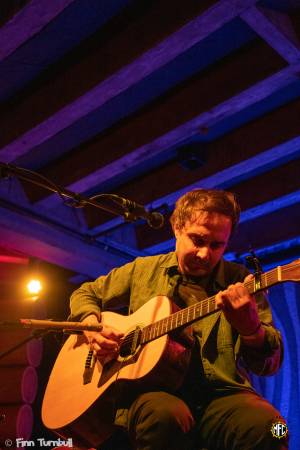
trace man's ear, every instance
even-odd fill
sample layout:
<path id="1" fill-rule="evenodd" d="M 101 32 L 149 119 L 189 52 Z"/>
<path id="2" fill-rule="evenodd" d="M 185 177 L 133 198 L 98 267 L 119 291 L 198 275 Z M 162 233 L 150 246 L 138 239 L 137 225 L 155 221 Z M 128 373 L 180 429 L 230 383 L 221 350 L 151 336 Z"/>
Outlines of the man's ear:
<path id="1" fill-rule="evenodd" d="M 180 229 L 176 226 L 174 226 L 173 231 L 176 239 L 178 238 L 181 233 L 182 230 Z"/>

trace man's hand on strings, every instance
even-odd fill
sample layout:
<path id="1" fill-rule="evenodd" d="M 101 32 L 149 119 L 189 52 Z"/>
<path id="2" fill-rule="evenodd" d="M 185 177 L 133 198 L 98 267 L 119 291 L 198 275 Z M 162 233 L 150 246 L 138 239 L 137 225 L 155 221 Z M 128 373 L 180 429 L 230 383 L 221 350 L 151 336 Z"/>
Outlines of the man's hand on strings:
<path id="1" fill-rule="evenodd" d="M 89 343 L 91 348 L 94 352 L 97 357 L 102 360 L 109 358 L 109 360 L 117 357 L 119 353 L 120 344 L 123 334 L 113 327 L 109 327 L 104 325 L 102 330 L 99 332 L 85 331 L 84 333 Z M 84 319 L 82 322 L 90 325 L 99 324 L 99 322 L 96 316 L 93 314 Z"/>
<path id="2" fill-rule="evenodd" d="M 237 283 L 229 286 L 226 290 L 219 292 L 216 296 L 216 304 L 223 312 L 229 323 L 243 336 L 248 336 L 253 334 L 260 329 L 260 319 L 259 319 L 255 297 L 251 295 L 246 287 L 241 283 Z M 250 274 L 245 278 L 244 283 L 253 279 L 253 275 Z"/>

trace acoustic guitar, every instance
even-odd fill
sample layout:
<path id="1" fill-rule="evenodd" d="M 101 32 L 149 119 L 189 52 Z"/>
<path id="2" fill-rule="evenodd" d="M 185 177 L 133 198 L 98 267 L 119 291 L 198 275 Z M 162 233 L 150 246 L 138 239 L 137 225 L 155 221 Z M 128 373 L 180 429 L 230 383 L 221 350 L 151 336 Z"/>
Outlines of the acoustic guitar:
<path id="1" fill-rule="evenodd" d="M 124 333 L 118 357 L 112 360 L 100 361 L 95 358 L 84 335 L 73 335 L 68 338 L 62 348 L 53 367 L 44 396 L 42 408 L 42 418 L 44 425 L 65 439 L 72 437 L 74 443 L 85 447 L 98 446 L 114 432 L 115 401 L 121 393 L 132 392 L 138 393 L 148 389 L 165 389 L 169 391 L 178 389 L 183 381 L 190 360 L 191 348 L 189 339 L 181 331 L 194 322 L 208 315 L 218 311 L 214 296 L 180 310 L 170 299 L 164 296 L 158 296 L 151 299 L 133 314 L 126 316 L 111 312 L 101 313 L 102 324 L 113 327 Z M 244 284 L 252 294 L 286 281 L 300 281 L 300 259 L 288 264 L 281 266 L 262 274 L 259 278 L 254 278 Z"/>

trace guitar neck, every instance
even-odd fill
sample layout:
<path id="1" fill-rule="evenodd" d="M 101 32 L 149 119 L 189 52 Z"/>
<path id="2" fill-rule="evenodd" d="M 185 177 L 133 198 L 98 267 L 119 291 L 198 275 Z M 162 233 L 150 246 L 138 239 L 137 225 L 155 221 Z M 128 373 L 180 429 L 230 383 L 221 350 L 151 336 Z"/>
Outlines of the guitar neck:
<path id="1" fill-rule="evenodd" d="M 142 329 L 141 343 L 145 344 L 181 327 L 186 326 L 194 322 L 219 310 L 216 304 L 215 296 L 211 296 L 201 301 L 176 312 L 167 317 L 147 326 Z M 289 281 L 288 274 L 286 272 L 293 263 L 283 266 L 279 266 L 267 272 L 263 273 L 258 277 L 255 277 L 251 280 L 244 283 L 250 294 L 254 294 L 284 281 Z"/>

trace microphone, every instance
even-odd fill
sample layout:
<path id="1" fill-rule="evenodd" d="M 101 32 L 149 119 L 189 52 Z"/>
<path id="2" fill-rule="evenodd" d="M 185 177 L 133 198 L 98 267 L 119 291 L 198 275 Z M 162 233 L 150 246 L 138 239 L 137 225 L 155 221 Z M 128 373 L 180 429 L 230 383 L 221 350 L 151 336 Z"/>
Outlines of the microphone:
<path id="1" fill-rule="evenodd" d="M 29 329 L 38 329 L 48 331 L 64 331 L 66 330 L 78 332 L 87 331 L 95 331 L 100 332 L 103 328 L 103 324 L 96 324 L 90 325 L 80 322 L 58 321 L 47 320 L 33 319 L 21 319 L 23 318 L 12 321 L 0 321 L 0 329 L 18 329 L 22 328 Z"/>
<path id="2" fill-rule="evenodd" d="M 157 212 L 150 212 L 146 210 L 144 206 L 130 200 L 114 195 L 112 199 L 119 204 L 128 211 L 125 214 L 125 218 L 132 220 L 136 220 L 137 218 L 141 218 L 146 220 L 149 226 L 155 229 L 158 229 L 162 227 L 164 223 L 164 217 L 161 213 Z"/>

